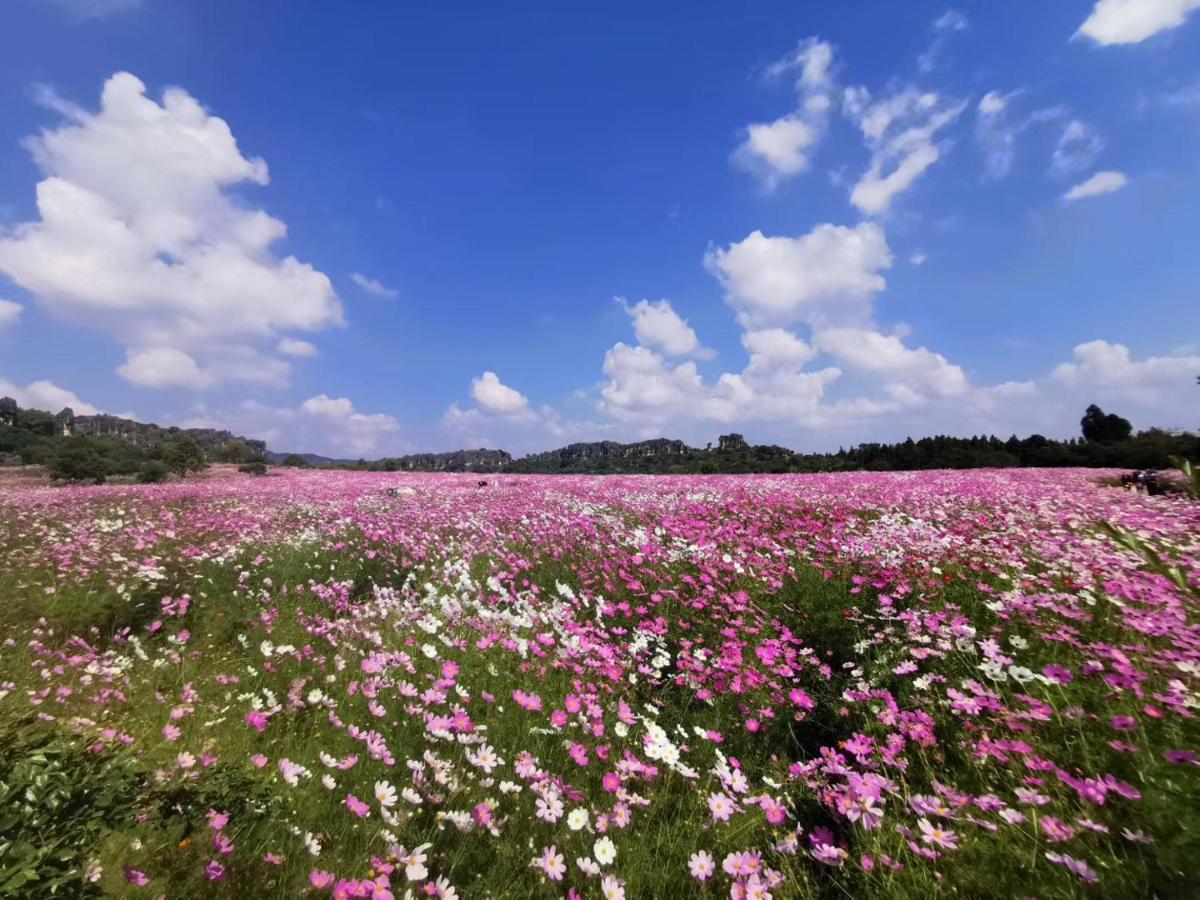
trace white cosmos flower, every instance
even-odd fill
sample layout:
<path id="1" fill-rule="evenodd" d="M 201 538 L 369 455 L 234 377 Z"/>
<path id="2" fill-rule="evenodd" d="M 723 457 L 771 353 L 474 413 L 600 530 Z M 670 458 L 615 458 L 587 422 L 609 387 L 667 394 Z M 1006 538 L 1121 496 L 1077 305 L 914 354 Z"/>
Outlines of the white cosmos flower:
<path id="1" fill-rule="evenodd" d="M 377 781 L 374 786 L 375 796 L 379 804 L 384 807 L 390 807 L 395 805 L 397 801 L 397 796 L 395 788 L 386 781 Z"/>
<path id="2" fill-rule="evenodd" d="M 572 831 L 578 831 L 582 829 L 587 825 L 589 818 L 588 810 L 583 808 L 576 808 L 567 816 L 567 824 Z"/>
<path id="3" fill-rule="evenodd" d="M 594 857 L 601 866 L 610 865 L 615 859 L 617 854 L 617 850 L 616 846 L 611 839 L 606 836 L 598 840 L 594 846 Z"/>

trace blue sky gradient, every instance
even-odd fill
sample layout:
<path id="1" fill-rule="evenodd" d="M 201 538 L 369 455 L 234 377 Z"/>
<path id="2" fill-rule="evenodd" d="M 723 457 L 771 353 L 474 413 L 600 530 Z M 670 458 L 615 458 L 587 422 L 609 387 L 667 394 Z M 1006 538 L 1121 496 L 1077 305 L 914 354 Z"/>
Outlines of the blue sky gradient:
<path id="1" fill-rule="evenodd" d="M 166 423 L 216 423 L 268 439 L 274 448 L 358 456 L 489 443 L 519 452 L 584 439 L 677 435 L 703 444 L 725 430 L 806 450 L 936 432 L 1073 434 L 1084 404 L 1099 401 L 1145 426 L 1195 427 L 1200 358 L 1200 15 L 1187 0 L 1024 3 L 722 4 L 339 4 L 210 0 L 9 0 L 0 34 L 0 390 L 31 406 L 61 401 Z M 174 86 L 226 123 L 241 160 L 264 160 L 270 178 L 205 184 L 244 214 L 259 209 L 286 225 L 287 236 L 246 252 L 269 271 L 290 255 L 330 280 L 307 327 L 297 327 L 282 286 L 252 328 L 226 327 L 236 314 L 185 316 L 168 286 L 122 297 L 152 263 L 181 264 L 171 250 L 130 262 L 96 246 L 113 291 L 100 299 L 67 276 L 80 249 L 65 239 L 32 249 L 30 227 L 47 229 L 37 185 L 85 169 L 88 196 L 119 197 L 111 221 L 203 218 L 197 254 L 226 243 L 213 200 L 131 193 L 132 171 L 172 165 L 170 135 L 133 161 L 112 150 L 99 94 L 121 71 L 137 77 L 154 105 Z M 884 176 L 922 152 L 937 156 L 906 185 L 872 207 L 850 199 L 875 159 Z M 807 133 L 770 160 L 744 148 L 749 126 L 795 116 Z M 48 164 L 28 138 L 74 128 L 79 139 Z M 829 62 L 804 86 L 798 56 L 825 47 Z M 873 139 L 869 122 L 890 103 L 897 116 Z M 769 258 L 748 256 L 754 231 L 771 240 Z M 820 233 L 828 244 L 785 244 Z"/>

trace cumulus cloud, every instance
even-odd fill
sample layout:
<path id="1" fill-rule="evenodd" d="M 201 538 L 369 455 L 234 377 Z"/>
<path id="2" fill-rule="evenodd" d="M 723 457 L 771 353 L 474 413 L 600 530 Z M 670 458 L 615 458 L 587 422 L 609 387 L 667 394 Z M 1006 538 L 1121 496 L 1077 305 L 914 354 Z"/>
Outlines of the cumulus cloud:
<path id="1" fill-rule="evenodd" d="M 399 449 L 400 423 L 388 414 L 362 412 L 346 397 L 331 397 L 323 393 L 309 398 L 296 407 L 280 407 L 249 400 L 237 406 L 212 415 L 196 416 L 182 424 L 188 427 L 221 427 L 245 436 L 266 441 L 271 450 L 285 452 L 313 452 L 334 457 L 374 458 Z"/>
<path id="2" fill-rule="evenodd" d="M 802 237 L 767 237 L 757 230 L 725 249 L 711 248 L 705 257 L 705 265 L 722 283 L 728 301 L 746 326 L 767 326 L 802 322 L 813 324 L 863 319 L 869 315 L 872 298 L 887 286 L 881 272 L 892 265 L 892 256 L 881 227 L 865 221 L 854 227 L 820 224 Z"/>
<path id="3" fill-rule="evenodd" d="M 1102 45 L 1114 45 L 1138 43 L 1160 32 L 1178 27 L 1200 6 L 1200 0 L 1097 0 L 1093 10 L 1077 31 L 1075 37 L 1085 36 Z"/>
<path id="4" fill-rule="evenodd" d="M 93 415 L 101 412 L 98 408 L 80 398 L 74 393 L 48 380 L 38 380 L 22 386 L 0 377 L 0 396 L 12 397 L 20 407 L 28 409 L 37 409 L 56 413 L 65 407 L 71 408 L 77 415 Z"/>
<path id="5" fill-rule="evenodd" d="M 643 299 L 631 307 L 624 298 L 616 298 L 631 318 L 639 344 L 648 347 L 657 347 L 669 356 L 692 356 L 704 359 L 712 358 L 715 352 L 702 346 L 695 332 L 682 317 L 677 314 L 668 300 L 664 299 L 654 303 Z"/>
<path id="6" fill-rule="evenodd" d="M 1113 192 L 1122 188 L 1127 184 L 1128 180 L 1124 174 L 1118 171 L 1102 171 L 1096 173 L 1081 183 L 1074 186 L 1063 195 L 1065 201 L 1072 201 Z"/>
<path id="7" fill-rule="evenodd" d="M 961 368 L 950 363 L 944 356 L 922 347 L 914 349 L 907 347 L 898 335 L 886 335 L 872 330 L 860 328 L 832 328 L 817 331 L 813 339 L 820 349 L 833 355 L 848 366 L 888 378 L 888 389 L 896 396 L 896 385 L 918 393 L 947 397 L 962 395 L 968 388 L 967 378 Z"/>
<path id="8" fill-rule="evenodd" d="M 277 351 L 284 355 L 299 358 L 309 358 L 314 357 L 318 354 L 318 350 L 316 346 L 310 342 L 298 339 L 284 337 L 280 340 L 276 346 Z"/>
<path id="9" fill-rule="evenodd" d="M 869 91 L 864 87 L 848 88 L 843 94 L 843 109 L 857 125 L 871 154 L 870 165 L 851 190 L 850 202 L 865 214 L 874 216 L 886 213 L 895 197 L 906 190 L 941 157 L 944 148 L 936 140 L 938 133 L 956 120 L 965 108 L 965 102 L 946 100 L 934 92 L 922 92 L 911 86 L 872 101 Z"/>
<path id="10" fill-rule="evenodd" d="M 496 373 L 486 370 L 481 376 L 472 380 L 471 396 L 481 408 L 488 412 L 506 415 L 519 415 L 529 411 L 528 399 L 518 391 L 502 383 Z"/>
<path id="11" fill-rule="evenodd" d="M 350 276 L 351 281 L 366 292 L 374 296 L 385 299 L 396 299 L 399 295 L 399 291 L 393 288 L 389 288 L 376 279 L 370 278 L 358 272 L 353 272 Z"/>
<path id="12" fill-rule="evenodd" d="M 1053 153 L 1050 169 L 1051 174 L 1062 177 L 1073 174 L 1089 167 L 1105 146 L 1105 140 L 1093 127 L 1078 119 L 1072 119 L 1066 123 L 1061 132 Z"/>
<path id="13" fill-rule="evenodd" d="M 767 68 L 767 77 L 773 81 L 795 74 L 794 86 L 797 96 L 797 105 L 794 110 L 770 122 L 747 125 L 743 140 L 732 156 L 735 164 L 754 175 L 767 190 L 772 190 L 784 181 L 809 169 L 812 152 L 825 134 L 829 112 L 832 105 L 833 78 L 832 73 L 833 47 L 815 37 L 801 42 L 795 51 Z"/>
<path id="14" fill-rule="evenodd" d="M 0 299 L 0 331 L 17 323 L 23 310 L 22 305 L 12 301 Z"/>
<path id="15" fill-rule="evenodd" d="M 205 376 L 190 375 L 192 386 L 234 379 L 276 384 L 287 379 L 287 363 L 262 355 L 257 349 L 288 331 L 315 331 L 342 323 L 342 308 L 327 276 L 292 256 L 278 257 L 271 248 L 286 235 L 286 225 L 229 192 L 238 184 L 267 185 L 269 172 L 263 159 L 243 156 L 226 121 L 209 113 L 182 88 L 167 88 L 160 103 L 147 96 L 144 84 L 131 74 L 117 73 L 104 84 L 99 112 L 88 111 L 45 91 L 41 100 L 64 119 L 61 124 L 24 142 L 45 177 L 36 187 L 39 220 L 21 224 L 0 240 L 0 269 L 54 315 L 110 333 L 128 348 L 123 374 L 142 385 L 179 385 L 187 356 Z M 173 361 L 174 375 L 144 374 L 164 367 L 153 362 Z"/>
<path id="16" fill-rule="evenodd" d="M 131 383 L 146 387 L 159 388 L 183 387 L 192 388 L 203 388 L 212 384 L 215 379 L 212 374 L 201 369 L 194 358 L 184 351 L 167 347 L 158 347 L 149 349 L 128 351 L 125 363 L 118 367 L 118 374 Z"/>

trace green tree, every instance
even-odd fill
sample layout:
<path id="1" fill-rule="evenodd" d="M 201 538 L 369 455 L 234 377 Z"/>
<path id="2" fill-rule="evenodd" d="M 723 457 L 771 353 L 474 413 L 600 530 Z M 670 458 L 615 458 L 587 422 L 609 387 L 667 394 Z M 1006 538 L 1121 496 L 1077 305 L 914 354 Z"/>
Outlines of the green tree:
<path id="1" fill-rule="evenodd" d="M 190 472 L 198 472 L 207 466 L 203 449 L 194 440 L 186 439 L 168 441 L 162 445 L 161 455 L 163 463 L 171 470 L 183 476 Z"/>
<path id="2" fill-rule="evenodd" d="M 1084 439 L 1090 442 L 1105 442 L 1125 440 L 1131 436 L 1132 426 L 1129 421 L 1115 414 L 1107 414 L 1097 405 L 1093 404 L 1088 406 L 1081 421 L 1081 428 Z"/>
<path id="3" fill-rule="evenodd" d="M 290 454 L 282 460 L 282 465 L 288 467 L 305 468 L 310 466 L 309 462 L 302 457 L 296 454 Z"/>

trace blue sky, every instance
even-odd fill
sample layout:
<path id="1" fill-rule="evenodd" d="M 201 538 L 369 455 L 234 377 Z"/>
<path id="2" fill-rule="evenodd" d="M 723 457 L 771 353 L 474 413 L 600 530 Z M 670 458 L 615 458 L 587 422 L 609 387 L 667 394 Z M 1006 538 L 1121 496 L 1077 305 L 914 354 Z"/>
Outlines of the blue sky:
<path id="1" fill-rule="evenodd" d="M 267 439 L 273 447 L 357 456 L 485 444 L 520 452 L 585 439 L 677 436 L 702 444 L 729 430 L 806 450 L 930 433 L 1074 433 L 1084 405 L 1096 401 L 1144 426 L 1196 427 L 1200 320 L 1200 0 L 1111 0 L 1047 3 L 659 4 L 353 4 L 171 0 L 9 0 L 0 38 L 0 389 L 26 405 L 98 409 L 164 423 L 219 424 Z"/>

